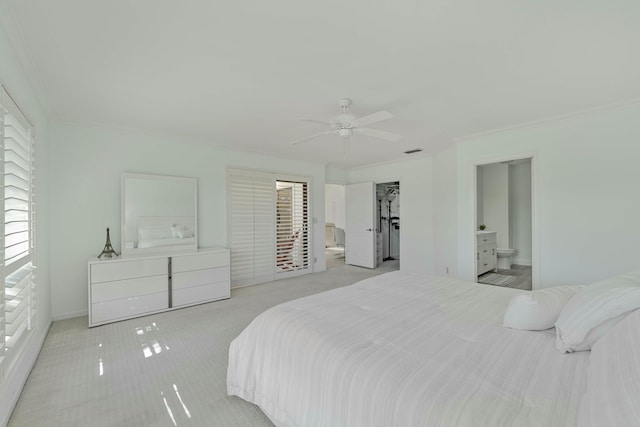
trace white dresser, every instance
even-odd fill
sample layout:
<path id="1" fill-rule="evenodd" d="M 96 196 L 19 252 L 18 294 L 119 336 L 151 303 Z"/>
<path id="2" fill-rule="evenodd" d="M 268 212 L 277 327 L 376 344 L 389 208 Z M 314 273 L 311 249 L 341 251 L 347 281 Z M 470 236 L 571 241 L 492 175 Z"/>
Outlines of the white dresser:
<path id="1" fill-rule="evenodd" d="M 491 270 L 497 271 L 497 236 L 496 232 L 484 231 L 479 231 L 477 234 L 477 275 L 480 275 Z"/>
<path id="2" fill-rule="evenodd" d="M 225 248 L 202 248 L 196 251 L 158 254 L 147 256 L 126 256 L 111 260 L 91 259 L 88 264 L 88 283 L 89 323 L 90 327 L 121 320 L 206 302 L 230 298 L 230 287 L 229 250 Z"/>

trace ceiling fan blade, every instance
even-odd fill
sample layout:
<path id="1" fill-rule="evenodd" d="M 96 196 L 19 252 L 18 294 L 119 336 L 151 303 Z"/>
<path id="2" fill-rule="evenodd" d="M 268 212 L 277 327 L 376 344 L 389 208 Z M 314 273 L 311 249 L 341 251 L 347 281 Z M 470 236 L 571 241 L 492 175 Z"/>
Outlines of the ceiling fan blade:
<path id="1" fill-rule="evenodd" d="M 378 111 L 380 112 L 373 113 L 356 119 L 353 123 L 354 127 L 362 127 L 370 124 L 389 119 L 394 117 L 392 114 L 386 111 Z"/>
<path id="2" fill-rule="evenodd" d="M 390 141 L 397 142 L 403 137 L 397 134 L 385 131 L 375 129 L 367 128 L 359 128 L 361 127 L 353 129 L 357 132 L 367 136 L 378 138 Z"/>
<path id="3" fill-rule="evenodd" d="M 321 136 L 329 134 L 335 133 L 338 131 L 336 130 L 329 130 L 331 131 L 327 131 L 310 136 L 293 142 L 292 141 L 291 145 L 295 145 L 308 140 Z"/>
<path id="4" fill-rule="evenodd" d="M 331 126 L 331 123 L 323 121 L 308 118 L 304 118 L 299 120 L 313 123 L 320 124 L 326 126 Z"/>

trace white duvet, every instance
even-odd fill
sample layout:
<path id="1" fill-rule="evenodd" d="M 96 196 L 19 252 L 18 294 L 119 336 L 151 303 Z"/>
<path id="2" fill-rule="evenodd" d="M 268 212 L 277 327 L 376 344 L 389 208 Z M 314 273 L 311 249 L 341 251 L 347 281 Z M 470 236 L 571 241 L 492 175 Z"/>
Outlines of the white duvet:
<path id="1" fill-rule="evenodd" d="M 585 390 L 589 352 L 561 354 L 554 347 L 554 330 L 539 332 L 512 330 L 501 326 L 505 308 L 512 297 L 521 291 L 442 278 L 431 278 L 394 271 L 353 285 L 285 303 L 270 309 L 258 316 L 231 344 L 227 380 L 228 393 L 257 404 L 277 426 L 379 427 L 442 426 L 575 426 L 579 401 Z"/>

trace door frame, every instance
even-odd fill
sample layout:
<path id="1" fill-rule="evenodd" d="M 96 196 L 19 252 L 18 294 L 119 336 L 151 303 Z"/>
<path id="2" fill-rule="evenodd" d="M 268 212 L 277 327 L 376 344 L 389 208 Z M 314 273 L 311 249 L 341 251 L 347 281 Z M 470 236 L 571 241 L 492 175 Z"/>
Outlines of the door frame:
<path id="1" fill-rule="evenodd" d="M 514 160 L 531 159 L 531 183 L 532 205 L 531 209 L 532 223 L 532 290 L 539 289 L 540 285 L 541 260 L 540 251 L 540 231 L 539 174 L 539 161 L 537 152 L 527 152 L 515 154 L 498 156 L 487 158 L 473 162 L 471 166 L 471 192 L 473 211 L 473 236 L 472 240 L 473 244 L 469 249 L 470 257 L 473 261 L 473 281 L 477 283 L 476 242 L 476 231 L 478 230 L 477 217 L 477 171 L 480 166 Z"/>
<path id="2" fill-rule="evenodd" d="M 395 182 L 397 182 L 399 187 L 399 192 L 400 198 L 402 195 L 402 178 L 387 178 L 389 179 L 375 180 L 362 181 L 356 182 L 351 182 L 347 184 L 339 184 L 346 186 L 353 184 L 357 184 L 365 182 L 373 182 L 374 186 L 374 191 L 375 193 L 378 184 L 385 184 Z M 407 229 L 401 226 L 399 236 L 399 248 L 398 246 L 399 257 L 398 261 L 400 267 L 402 260 L 402 253 L 403 231 Z M 374 211 L 374 219 L 377 218 L 377 196 L 374 195 L 375 202 L 373 207 Z M 402 202 L 399 207 L 399 215 L 402 221 L 403 214 L 402 213 Z M 346 252 L 348 249 L 347 244 L 345 241 L 345 264 L 346 262 Z M 376 234 L 378 233 L 376 220 L 374 221 L 374 227 L 376 227 Z M 345 211 L 346 209 L 346 199 L 345 201 Z M 374 253 L 374 257 L 378 255 Z M 374 240 L 374 246 L 375 244 L 375 238 Z M 373 268 L 377 268 L 377 266 Z M 346 223 L 345 226 L 346 229 Z"/>

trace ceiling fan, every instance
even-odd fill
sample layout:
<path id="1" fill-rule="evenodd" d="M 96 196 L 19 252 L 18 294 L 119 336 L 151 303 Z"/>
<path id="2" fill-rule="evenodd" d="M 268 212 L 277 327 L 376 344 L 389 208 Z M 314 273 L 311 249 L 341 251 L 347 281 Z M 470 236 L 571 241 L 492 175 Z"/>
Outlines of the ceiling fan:
<path id="1" fill-rule="evenodd" d="M 385 111 L 380 111 L 358 118 L 347 111 L 352 102 L 350 98 L 339 99 L 338 105 L 343 112 L 339 115 L 334 117 L 328 122 L 311 119 L 301 119 L 304 121 L 325 125 L 331 129 L 293 142 L 290 144 L 295 145 L 305 141 L 325 135 L 332 134 L 338 134 L 342 139 L 344 143 L 345 154 L 349 149 L 350 137 L 355 133 L 394 142 L 399 141 L 403 136 L 394 133 L 366 127 L 368 125 L 392 118 L 392 114 Z"/>

